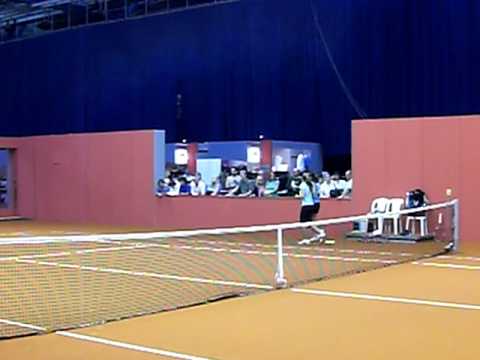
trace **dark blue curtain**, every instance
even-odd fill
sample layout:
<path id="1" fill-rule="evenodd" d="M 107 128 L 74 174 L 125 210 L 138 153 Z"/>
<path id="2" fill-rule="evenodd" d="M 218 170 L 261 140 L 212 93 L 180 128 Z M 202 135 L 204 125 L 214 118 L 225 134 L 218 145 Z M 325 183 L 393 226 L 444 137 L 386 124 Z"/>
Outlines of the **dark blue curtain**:
<path id="1" fill-rule="evenodd" d="M 349 91 L 368 117 L 378 117 L 459 114 L 480 112 L 480 46 L 480 2 L 473 0 L 242 0 L 235 3 L 117 23 L 93 26 L 0 46 L 0 135 L 24 135 L 154 128 L 167 129 L 167 141 L 174 141 L 184 138 L 195 141 L 252 139 L 263 133 L 267 138 L 321 142 L 328 157 L 348 154 L 350 150 L 350 119 L 360 117 L 345 94 Z M 334 71 L 318 30 L 322 31 L 345 87 Z M 182 94 L 182 111 L 178 112 L 176 96 Z M 318 17 L 320 29 L 315 25 L 314 12 Z"/>

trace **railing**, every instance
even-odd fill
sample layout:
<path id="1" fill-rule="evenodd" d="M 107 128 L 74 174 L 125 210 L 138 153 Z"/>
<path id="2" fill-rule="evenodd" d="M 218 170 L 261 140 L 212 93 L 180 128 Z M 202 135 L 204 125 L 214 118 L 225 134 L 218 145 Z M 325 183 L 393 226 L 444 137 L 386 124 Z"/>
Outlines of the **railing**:
<path id="1" fill-rule="evenodd" d="M 47 0 L 38 2 L 22 3 L 8 2 L 0 6 L 0 44 L 27 38 L 38 36 L 56 31 L 84 26 L 88 25 L 120 21 L 162 13 L 169 13 L 201 7 L 216 5 L 239 1 L 241 0 Z"/>

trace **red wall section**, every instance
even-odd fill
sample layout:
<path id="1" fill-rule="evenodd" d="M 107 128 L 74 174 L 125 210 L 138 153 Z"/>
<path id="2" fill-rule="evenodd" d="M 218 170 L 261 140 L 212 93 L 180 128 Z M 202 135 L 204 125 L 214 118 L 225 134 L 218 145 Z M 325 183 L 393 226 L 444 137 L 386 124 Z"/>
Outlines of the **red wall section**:
<path id="1" fill-rule="evenodd" d="M 459 188 L 458 195 L 454 191 L 454 195 L 460 197 L 461 240 L 480 243 L 480 239 L 478 239 L 478 223 L 477 216 L 480 212 L 479 180 L 480 176 L 480 117 L 476 118 L 464 118 L 459 125 L 459 133 L 462 134 L 458 141 L 459 153 L 458 160 L 459 173 L 457 180 Z"/>
<path id="2" fill-rule="evenodd" d="M 156 200 L 155 225 L 163 229 L 187 229 L 210 228 L 272 224 L 294 222 L 299 220 L 300 200 L 292 198 L 262 199 L 220 198 L 196 198 L 188 197 L 170 198 L 166 197 Z M 339 217 L 351 212 L 352 201 L 327 200 L 322 202 L 321 218 Z"/>
<path id="3" fill-rule="evenodd" d="M 480 151 L 478 147 L 480 132 L 480 116 L 464 116 L 462 117 L 368 120 L 354 121 L 352 126 L 354 183 L 354 209 L 359 210 L 366 207 L 372 198 L 379 196 L 397 196 L 404 197 L 406 191 L 419 187 L 426 191 L 432 202 L 441 202 L 449 199 L 446 194 L 447 187 L 453 190 L 453 197 L 460 199 L 460 234 L 463 242 L 475 242 L 475 215 L 480 209 L 476 186 L 477 180 L 480 174 Z"/>
<path id="4" fill-rule="evenodd" d="M 125 225 L 135 223 L 139 218 L 138 212 L 153 211 L 152 203 L 151 182 L 153 178 L 153 137 L 151 131 L 128 132 L 35 137 L 22 140 L 22 144 L 18 149 L 19 214 L 41 220 L 51 220 L 69 222 L 87 222 Z"/>

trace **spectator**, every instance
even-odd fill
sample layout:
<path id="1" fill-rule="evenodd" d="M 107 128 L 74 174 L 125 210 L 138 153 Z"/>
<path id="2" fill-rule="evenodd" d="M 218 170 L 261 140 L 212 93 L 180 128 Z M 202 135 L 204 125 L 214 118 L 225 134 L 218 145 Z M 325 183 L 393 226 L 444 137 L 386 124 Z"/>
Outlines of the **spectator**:
<path id="1" fill-rule="evenodd" d="M 191 193 L 191 187 L 186 177 L 181 177 L 180 180 L 180 184 L 179 188 L 178 195 L 190 195 Z"/>
<path id="2" fill-rule="evenodd" d="M 278 178 L 276 178 L 275 174 L 272 170 L 269 175 L 269 178 L 266 183 L 265 187 L 265 191 L 264 195 L 267 196 L 273 196 L 277 195 L 277 192 L 279 188 L 280 182 Z"/>
<path id="3" fill-rule="evenodd" d="M 320 198 L 330 198 L 331 196 L 331 191 L 334 190 L 334 186 L 331 180 L 331 179 L 330 175 L 326 172 L 324 173 L 323 174 L 323 181 L 320 186 Z"/>
<path id="4" fill-rule="evenodd" d="M 194 180 L 190 182 L 191 191 L 191 195 L 196 196 L 205 196 L 207 191 L 205 182 L 202 179 L 201 173 L 197 173 L 195 178 Z"/>
<path id="5" fill-rule="evenodd" d="M 216 181 L 218 180 L 221 188 L 220 190 L 226 188 L 226 179 L 228 175 L 226 169 L 222 169 L 218 178 L 218 179 L 215 180 Z"/>
<path id="6" fill-rule="evenodd" d="M 217 196 L 221 194 L 222 188 L 222 183 L 221 176 L 217 176 L 219 177 L 215 178 L 212 184 L 211 189 L 212 191 L 210 195 L 213 196 Z"/>
<path id="7" fill-rule="evenodd" d="M 237 169 L 233 167 L 230 170 L 230 175 L 227 176 L 225 183 L 225 189 L 230 190 L 234 189 L 238 186 L 240 181 L 241 181 L 241 175 L 239 175 Z"/>
<path id="8" fill-rule="evenodd" d="M 169 193 L 171 189 L 166 183 L 164 179 L 159 179 L 157 183 L 156 195 L 160 197 L 165 195 Z"/>
<path id="9" fill-rule="evenodd" d="M 340 190 L 342 192 L 346 185 L 346 181 L 340 178 L 340 176 L 338 172 L 335 172 L 332 176 L 332 183 L 333 183 L 336 190 Z"/>
<path id="10" fill-rule="evenodd" d="M 349 198 L 351 197 L 353 185 L 352 172 L 351 170 L 347 170 L 345 174 L 346 181 L 345 182 L 345 186 L 342 193 L 339 197 L 339 199 Z"/>
<path id="11" fill-rule="evenodd" d="M 256 197 L 261 197 L 265 196 L 265 182 L 262 175 L 257 175 L 252 195 Z"/>
<path id="12" fill-rule="evenodd" d="M 253 184 L 248 180 L 246 170 L 241 170 L 240 173 L 240 181 L 239 181 L 237 186 L 231 190 L 228 194 L 230 196 L 248 197 L 249 196 L 253 194 L 254 188 Z"/>

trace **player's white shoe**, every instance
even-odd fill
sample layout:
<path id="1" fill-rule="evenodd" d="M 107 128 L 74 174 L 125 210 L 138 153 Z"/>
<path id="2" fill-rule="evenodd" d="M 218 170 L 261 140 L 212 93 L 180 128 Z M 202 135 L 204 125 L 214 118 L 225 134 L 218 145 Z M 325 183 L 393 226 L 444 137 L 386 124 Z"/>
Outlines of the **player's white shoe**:
<path id="1" fill-rule="evenodd" d="M 307 245 L 311 244 L 311 239 L 304 239 L 300 241 L 297 243 L 300 245 Z"/>
<path id="2" fill-rule="evenodd" d="M 310 243 L 316 242 L 323 243 L 324 239 L 324 235 L 319 234 L 310 239 Z"/>

